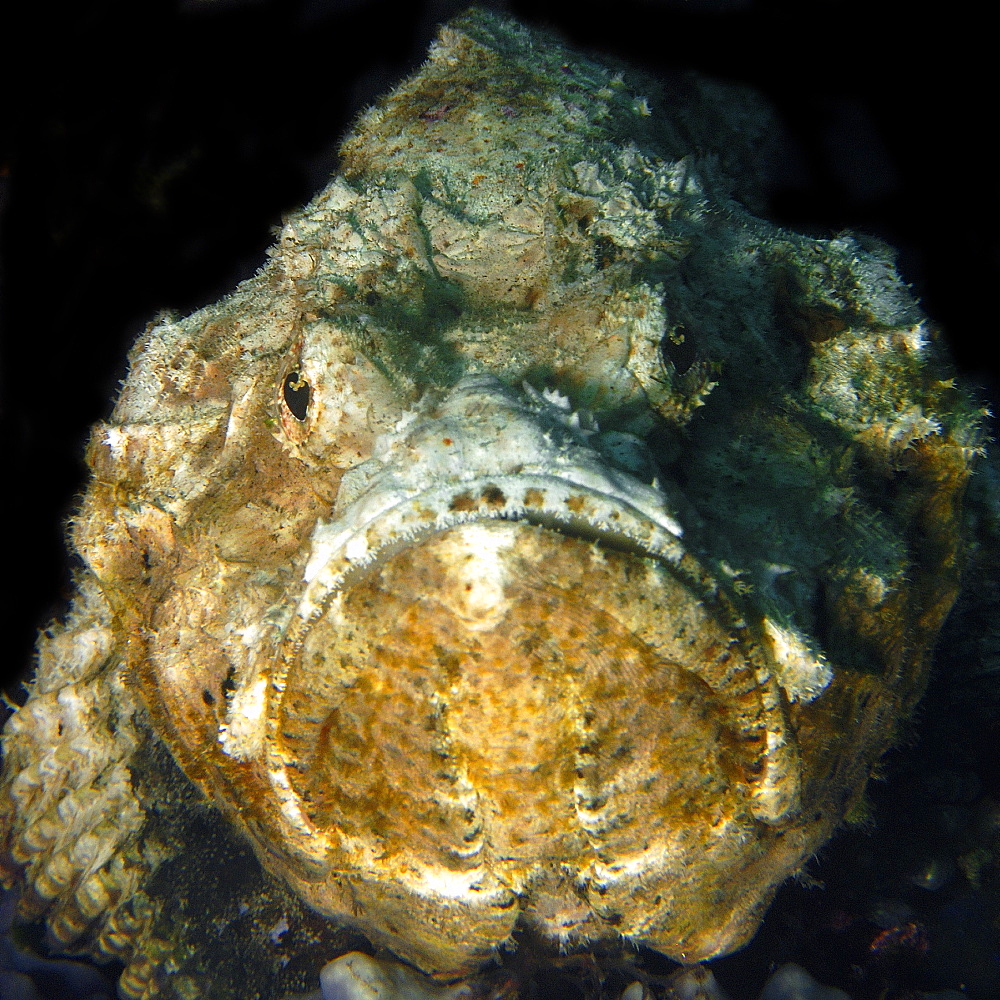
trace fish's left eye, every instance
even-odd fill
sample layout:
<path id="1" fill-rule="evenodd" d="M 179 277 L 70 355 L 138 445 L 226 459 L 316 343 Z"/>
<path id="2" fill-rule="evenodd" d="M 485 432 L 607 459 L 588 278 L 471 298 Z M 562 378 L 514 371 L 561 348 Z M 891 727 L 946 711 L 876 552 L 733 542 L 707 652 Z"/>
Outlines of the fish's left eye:
<path id="1" fill-rule="evenodd" d="M 300 372 L 294 371 L 286 375 L 283 386 L 283 400 L 291 413 L 298 421 L 304 421 L 307 415 L 310 399 L 310 391 L 309 384 L 301 376 Z"/>

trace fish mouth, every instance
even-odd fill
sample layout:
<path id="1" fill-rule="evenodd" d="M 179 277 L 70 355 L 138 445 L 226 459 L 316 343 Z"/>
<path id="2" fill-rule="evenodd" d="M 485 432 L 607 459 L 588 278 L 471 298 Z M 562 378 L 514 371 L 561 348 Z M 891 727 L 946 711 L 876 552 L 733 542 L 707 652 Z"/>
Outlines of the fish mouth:
<path id="1" fill-rule="evenodd" d="M 638 886 L 649 893 L 637 912 L 664 923 L 686 893 L 721 896 L 739 861 L 735 845 L 751 842 L 796 807 L 799 771 L 775 692 L 710 588 L 712 583 L 621 531 L 595 538 L 511 513 L 486 481 L 457 491 L 464 509 L 375 549 L 367 563 L 332 574 L 313 612 L 290 627 L 269 690 L 266 761 L 276 800 L 285 818 L 282 847 L 316 866 L 309 879 L 314 906 L 326 908 L 325 883 L 349 871 L 354 892 L 374 906 L 382 893 L 483 912 L 483 920 L 512 920 L 518 911 L 545 939 L 582 942 L 616 932 Z M 697 889 L 686 877 L 704 858 L 718 859 Z M 690 815 L 713 816 L 702 842 L 690 835 Z M 552 914 L 534 907 L 535 897 L 554 897 Z"/>

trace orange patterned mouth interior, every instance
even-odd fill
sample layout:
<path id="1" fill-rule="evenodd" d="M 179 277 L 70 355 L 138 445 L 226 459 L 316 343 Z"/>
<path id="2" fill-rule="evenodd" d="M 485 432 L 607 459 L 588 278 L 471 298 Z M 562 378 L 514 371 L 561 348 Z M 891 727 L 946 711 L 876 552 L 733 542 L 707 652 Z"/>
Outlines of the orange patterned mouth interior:
<path id="1" fill-rule="evenodd" d="M 467 869 L 497 858 L 573 857 L 595 842 L 614 844 L 626 833 L 608 800 L 612 792 L 649 786 L 649 775 L 658 774 L 651 812 L 641 821 L 665 836 L 681 815 L 726 795 L 725 788 L 753 781 L 757 748 L 738 737 L 740 711 L 725 702 L 745 668 L 736 643 L 716 622 L 667 608 L 686 604 L 687 586 L 646 557 L 611 550 L 523 522 L 488 521 L 462 524 L 420 539 L 375 564 L 312 623 L 286 673 L 276 727 L 287 772 L 312 824 L 337 832 L 345 844 L 376 830 L 385 857 L 424 851 L 449 868 Z M 632 616 L 641 601 L 662 605 L 661 633 L 637 634 Z M 724 675 L 730 689 L 712 690 Z"/>

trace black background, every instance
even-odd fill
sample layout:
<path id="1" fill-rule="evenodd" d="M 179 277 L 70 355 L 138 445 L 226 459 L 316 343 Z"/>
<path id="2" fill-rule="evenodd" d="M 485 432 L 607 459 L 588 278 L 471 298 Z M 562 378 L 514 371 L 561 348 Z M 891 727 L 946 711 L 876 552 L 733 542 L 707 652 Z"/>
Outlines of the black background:
<path id="1" fill-rule="evenodd" d="M 337 167 L 337 145 L 359 111 L 420 63 L 439 23 L 468 6 L 454 1 L 391 3 L 380 0 L 133 0 L 80 3 L 6 6 L 0 18 L 5 78 L 0 82 L 0 318 L 2 322 L 2 448 L 3 670 L 12 675 L 29 665 L 35 631 L 64 607 L 71 588 L 62 528 L 84 483 L 82 456 L 88 425 L 109 414 L 131 340 L 161 308 L 184 313 L 216 299 L 258 269 L 282 215 L 306 201 Z M 873 0 L 619 0 L 588 5 L 564 2 L 482 4 L 557 30 L 575 47 L 613 54 L 654 72 L 691 69 L 756 86 L 772 100 L 795 144 L 788 151 L 770 213 L 780 223 L 821 236 L 847 227 L 876 234 L 899 249 L 899 267 L 932 318 L 947 330 L 958 364 L 984 397 L 996 396 L 993 303 L 1000 265 L 995 164 L 996 97 L 986 5 L 892 3 Z"/>

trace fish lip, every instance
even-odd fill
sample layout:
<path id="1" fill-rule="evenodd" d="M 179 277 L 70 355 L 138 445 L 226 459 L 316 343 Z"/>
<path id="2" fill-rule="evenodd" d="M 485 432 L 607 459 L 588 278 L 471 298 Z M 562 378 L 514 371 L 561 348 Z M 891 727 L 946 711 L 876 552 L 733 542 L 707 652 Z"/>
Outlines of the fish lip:
<path id="1" fill-rule="evenodd" d="M 430 535 L 463 524 L 494 521 L 522 522 L 676 565 L 686 551 L 681 541 L 682 527 L 665 512 L 658 517 L 619 496 L 604 492 L 569 476 L 550 472 L 474 476 L 433 486 L 408 495 L 393 497 L 376 507 L 365 510 L 365 497 L 351 506 L 340 519 L 319 525 L 314 533 L 312 551 L 304 573 L 305 587 L 293 617 L 304 626 L 317 618 L 335 594 L 349 586 L 351 581 L 389 556 Z"/>

